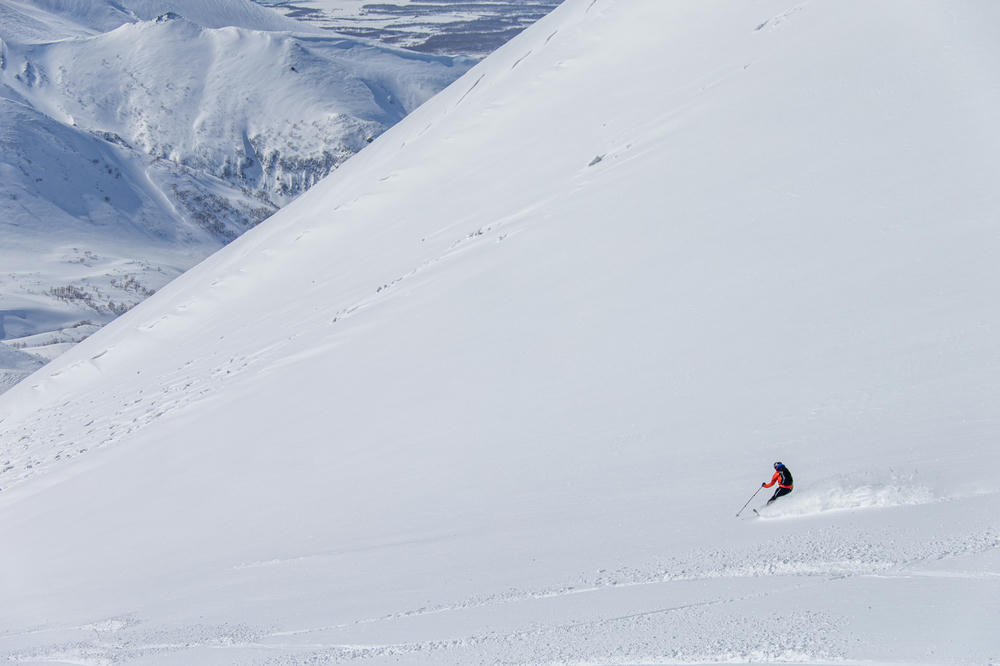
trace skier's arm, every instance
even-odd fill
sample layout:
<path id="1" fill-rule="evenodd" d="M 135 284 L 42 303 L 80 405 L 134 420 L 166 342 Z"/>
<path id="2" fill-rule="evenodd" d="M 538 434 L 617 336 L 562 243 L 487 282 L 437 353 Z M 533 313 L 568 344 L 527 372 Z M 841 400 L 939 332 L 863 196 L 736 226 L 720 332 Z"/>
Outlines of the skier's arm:
<path id="1" fill-rule="evenodd" d="M 780 480 L 780 474 L 776 471 L 771 479 L 770 483 L 762 483 L 762 488 L 769 488 L 773 486 L 777 482 Z"/>

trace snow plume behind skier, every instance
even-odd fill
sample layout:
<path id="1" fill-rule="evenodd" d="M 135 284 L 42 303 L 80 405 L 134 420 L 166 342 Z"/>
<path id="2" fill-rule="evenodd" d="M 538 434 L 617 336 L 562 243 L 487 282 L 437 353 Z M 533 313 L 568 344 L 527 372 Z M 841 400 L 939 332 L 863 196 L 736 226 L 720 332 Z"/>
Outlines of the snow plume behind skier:
<path id="1" fill-rule="evenodd" d="M 779 462 L 775 462 L 773 466 L 775 471 L 769 483 L 762 483 L 762 488 L 769 488 L 777 483 L 778 487 L 772 497 L 768 500 L 767 505 L 769 505 L 777 499 L 792 492 L 793 488 L 793 478 L 791 473 L 783 463 Z"/>

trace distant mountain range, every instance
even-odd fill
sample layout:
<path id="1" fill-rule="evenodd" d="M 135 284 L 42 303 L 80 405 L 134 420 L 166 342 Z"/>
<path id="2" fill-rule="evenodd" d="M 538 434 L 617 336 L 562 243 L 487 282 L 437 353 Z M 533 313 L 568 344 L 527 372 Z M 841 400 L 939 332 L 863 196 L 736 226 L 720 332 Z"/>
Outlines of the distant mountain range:
<path id="1" fill-rule="evenodd" d="M 343 34 L 369 38 L 420 52 L 457 55 L 486 55 L 559 5 L 563 0 L 436 0 L 432 2 L 401 0 L 370 2 L 359 0 L 255 0 L 260 4 L 281 10 L 288 16 Z"/>

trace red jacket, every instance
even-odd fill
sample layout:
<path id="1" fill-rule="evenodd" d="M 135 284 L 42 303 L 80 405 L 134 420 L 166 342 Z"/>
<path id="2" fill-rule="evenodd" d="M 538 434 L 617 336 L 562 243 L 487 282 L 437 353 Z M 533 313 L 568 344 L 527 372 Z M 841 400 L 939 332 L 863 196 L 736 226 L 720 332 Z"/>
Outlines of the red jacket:
<path id="1" fill-rule="evenodd" d="M 792 489 L 793 485 L 790 483 L 786 485 L 779 482 L 782 480 L 782 476 L 781 472 L 776 470 L 773 475 L 770 483 L 763 484 L 763 488 L 769 488 L 773 486 L 777 481 L 780 488 Z"/>

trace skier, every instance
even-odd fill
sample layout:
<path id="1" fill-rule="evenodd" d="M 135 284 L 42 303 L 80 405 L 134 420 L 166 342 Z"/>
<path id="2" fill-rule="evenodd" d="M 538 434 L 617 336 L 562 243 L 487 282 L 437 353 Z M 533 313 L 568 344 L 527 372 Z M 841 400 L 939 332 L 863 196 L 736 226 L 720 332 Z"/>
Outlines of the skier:
<path id="1" fill-rule="evenodd" d="M 762 488 L 769 488 L 778 482 L 778 487 L 772 497 L 768 500 L 767 504 L 770 504 L 780 497 L 791 493 L 793 489 L 793 477 L 789 470 L 780 462 L 775 462 L 773 466 L 775 470 L 770 483 L 762 483 Z"/>

